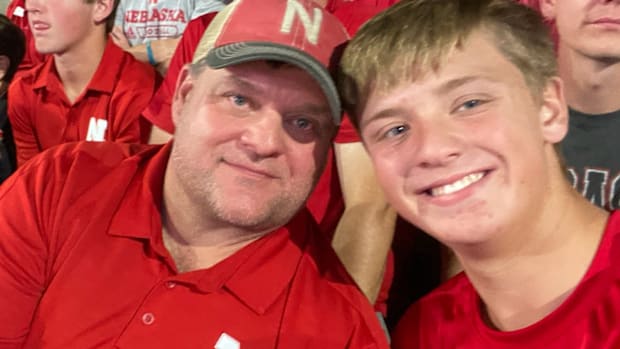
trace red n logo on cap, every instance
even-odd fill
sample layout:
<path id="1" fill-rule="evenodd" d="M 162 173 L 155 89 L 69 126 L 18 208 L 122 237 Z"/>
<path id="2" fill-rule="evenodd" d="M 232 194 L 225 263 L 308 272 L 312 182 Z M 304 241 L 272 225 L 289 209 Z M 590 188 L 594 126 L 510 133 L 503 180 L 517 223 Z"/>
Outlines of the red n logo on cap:
<path id="1" fill-rule="evenodd" d="M 296 16 L 298 17 L 304 27 L 305 31 L 306 40 L 311 43 L 316 45 L 317 44 L 321 27 L 322 18 L 322 14 L 321 10 L 315 7 L 313 9 L 313 14 L 312 18 L 303 5 L 296 0 L 288 0 L 286 9 L 280 31 L 283 33 L 290 33 Z"/>

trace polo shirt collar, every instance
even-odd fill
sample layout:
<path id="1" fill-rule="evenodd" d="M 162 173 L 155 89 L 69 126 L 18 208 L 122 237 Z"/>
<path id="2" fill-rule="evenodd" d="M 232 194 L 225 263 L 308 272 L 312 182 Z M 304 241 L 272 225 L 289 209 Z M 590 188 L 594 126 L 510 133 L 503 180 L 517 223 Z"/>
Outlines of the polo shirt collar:
<path id="1" fill-rule="evenodd" d="M 114 44 L 112 40 L 108 39 L 100 62 L 94 74 L 85 90 L 99 91 L 105 93 L 112 93 L 116 84 L 124 56 L 126 53 L 120 48 Z M 50 56 L 43 64 L 44 64 L 34 83 L 34 89 L 39 89 L 48 87 L 52 89 L 54 85 L 62 86 L 62 83 L 55 68 L 54 57 Z"/>
<path id="2" fill-rule="evenodd" d="M 161 224 L 160 211 L 164 176 L 171 149 L 171 142 L 164 145 L 152 147 L 137 154 L 137 162 L 148 161 L 146 165 L 137 164 L 138 168 L 113 218 L 107 234 L 122 237 L 147 239 L 156 238 L 152 232 L 161 232 Z M 159 236 L 161 242 L 161 234 L 154 234 Z"/>
<path id="3" fill-rule="evenodd" d="M 195 283 L 199 292 L 210 293 L 224 288 L 235 295 L 240 301 L 257 314 L 265 313 L 281 294 L 287 290 L 305 253 L 312 234 L 320 234 L 310 213 L 304 208 L 299 212 L 284 226 L 269 233 L 244 247 L 219 263 L 207 269 L 178 274 L 180 280 Z M 135 175 L 108 231 L 110 235 L 149 240 L 151 248 L 162 256 L 170 256 L 162 243 L 160 208 L 162 197 L 164 173 L 167 165 L 172 143 L 170 142 L 161 148 L 143 168 L 144 175 Z M 141 229 L 131 229 L 138 226 Z"/>
<path id="4" fill-rule="evenodd" d="M 318 230 L 311 230 L 315 226 L 309 213 L 304 209 L 286 225 L 274 231 L 263 237 L 263 241 L 257 241 L 256 249 L 252 255 L 239 265 L 236 271 L 224 282 L 224 286 L 248 307 L 258 314 L 264 314 L 290 286 L 304 255 L 312 233 L 318 234 Z"/>

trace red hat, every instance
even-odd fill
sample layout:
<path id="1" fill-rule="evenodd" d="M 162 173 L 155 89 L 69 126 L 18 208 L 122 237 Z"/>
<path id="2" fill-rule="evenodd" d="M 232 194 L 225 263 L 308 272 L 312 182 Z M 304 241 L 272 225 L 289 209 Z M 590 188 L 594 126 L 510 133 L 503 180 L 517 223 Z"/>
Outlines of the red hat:
<path id="1" fill-rule="evenodd" d="M 282 61 L 300 67 L 309 73 L 319 84 L 327 98 L 335 123 L 339 125 L 341 117 L 341 108 L 339 96 L 334 82 L 329 72 L 338 62 L 339 56 L 349 38 L 347 32 L 338 19 L 328 12 L 324 8 L 310 0 L 235 0 L 227 6 L 214 18 L 200 40 L 193 59 L 193 64 L 205 62 L 211 68 L 216 69 L 251 61 L 262 60 L 273 60 Z"/>

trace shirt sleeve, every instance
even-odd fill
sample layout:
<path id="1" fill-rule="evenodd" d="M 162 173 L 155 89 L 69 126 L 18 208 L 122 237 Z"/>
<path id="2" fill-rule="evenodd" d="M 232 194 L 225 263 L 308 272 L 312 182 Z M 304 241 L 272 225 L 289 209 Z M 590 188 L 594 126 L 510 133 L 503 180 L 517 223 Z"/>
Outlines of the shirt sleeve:
<path id="1" fill-rule="evenodd" d="M 30 163 L 7 179 L 0 188 L 0 348 L 21 348 L 23 341 L 27 338 L 30 328 L 30 324 L 46 285 L 46 270 L 48 255 L 47 237 L 44 232 L 46 220 L 42 218 L 47 213 L 37 203 L 51 198 L 53 191 L 46 188 L 35 188 L 34 182 L 45 183 L 53 182 L 45 169 L 37 169 L 36 174 L 26 175 L 24 170 L 33 170 L 36 166 Z"/>
<path id="2" fill-rule="evenodd" d="M 19 78 L 10 85 L 8 93 L 8 105 L 7 112 L 12 128 L 16 148 L 17 164 L 18 168 L 26 162 L 40 152 L 34 127 L 32 120 L 32 112 L 33 102 L 29 100 L 28 96 L 31 95 L 32 91 L 28 92 L 26 84 L 22 79 Z"/>

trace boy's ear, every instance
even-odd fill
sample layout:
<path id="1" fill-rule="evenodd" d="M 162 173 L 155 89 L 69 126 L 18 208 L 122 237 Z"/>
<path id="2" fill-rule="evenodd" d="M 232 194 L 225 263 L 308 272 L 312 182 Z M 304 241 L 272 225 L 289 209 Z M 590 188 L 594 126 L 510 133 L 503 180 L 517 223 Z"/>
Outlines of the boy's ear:
<path id="1" fill-rule="evenodd" d="M 10 59 L 5 55 L 0 55 L 0 86 L 2 81 L 5 78 L 6 74 L 10 67 Z"/>
<path id="2" fill-rule="evenodd" d="M 186 64 L 182 69 L 179 74 L 177 81 L 175 90 L 172 101 L 172 120 L 175 125 L 177 124 L 181 113 L 184 106 L 186 104 L 191 91 L 193 90 L 195 81 L 193 76 L 191 73 L 191 64 Z"/>
<path id="3" fill-rule="evenodd" d="M 563 81 L 558 77 L 554 77 L 549 79 L 543 91 L 541 98 L 542 99 L 539 114 L 543 138 L 549 143 L 555 144 L 560 142 L 565 136 L 568 131 L 568 109 L 563 92 Z"/>
<path id="4" fill-rule="evenodd" d="M 94 0 L 93 17 L 96 23 L 104 23 L 107 21 L 108 17 L 112 15 L 113 9 L 114 11 L 115 0 Z"/>
<path id="5" fill-rule="evenodd" d="M 555 20 L 556 14 L 556 1 L 558 0 L 540 0 L 539 4 L 539 8 L 541 13 L 545 19 L 551 21 Z"/>

